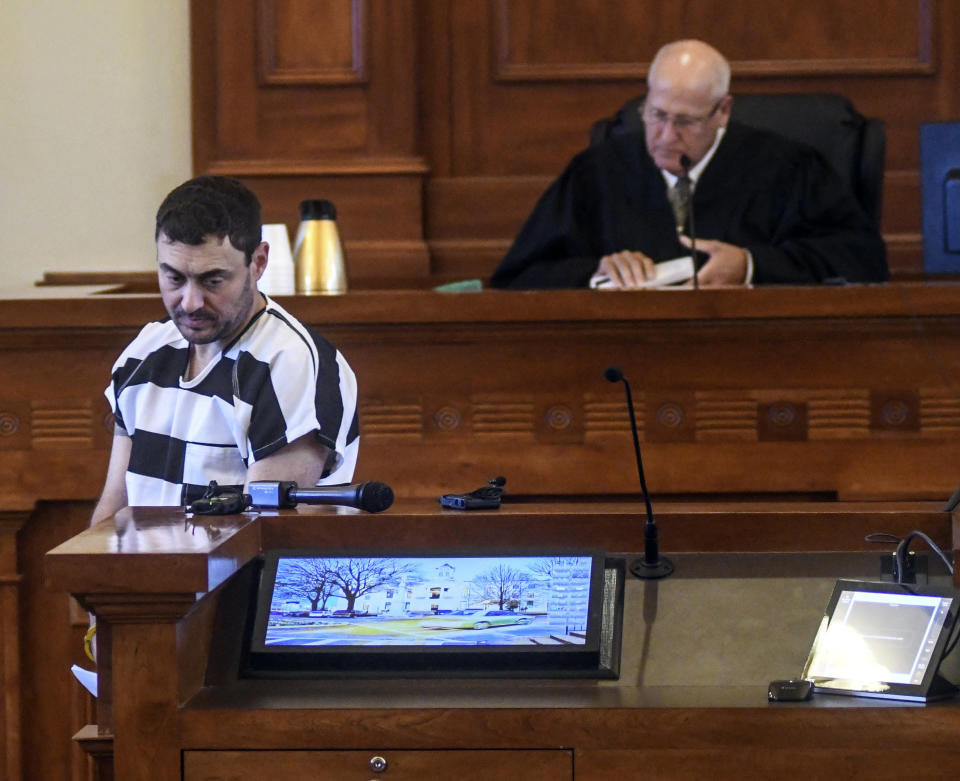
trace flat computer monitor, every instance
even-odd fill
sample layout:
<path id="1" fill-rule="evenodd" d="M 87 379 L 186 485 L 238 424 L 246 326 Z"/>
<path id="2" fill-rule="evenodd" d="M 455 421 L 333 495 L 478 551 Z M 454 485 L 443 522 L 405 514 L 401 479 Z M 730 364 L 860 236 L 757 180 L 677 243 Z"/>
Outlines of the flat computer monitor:
<path id="1" fill-rule="evenodd" d="M 611 585 L 610 569 L 602 552 L 369 554 L 334 555 L 316 550 L 281 550 L 265 553 L 244 671 L 250 677 L 364 675 L 560 676 L 615 677 L 620 648 L 614 650 L 611 627 L 619 617 L 622 604 L 622 578 Z"/>
<path id="2" fill-rule="evenodd" d="M 954 589 L 925 585 L 847 580 L 837 580 L 801 677 L 813 682 L 815 692 L 926 702 L 955 694 L 957 689 L 937 673 L 947 643 L 954 630 L 960 601 Z"/>

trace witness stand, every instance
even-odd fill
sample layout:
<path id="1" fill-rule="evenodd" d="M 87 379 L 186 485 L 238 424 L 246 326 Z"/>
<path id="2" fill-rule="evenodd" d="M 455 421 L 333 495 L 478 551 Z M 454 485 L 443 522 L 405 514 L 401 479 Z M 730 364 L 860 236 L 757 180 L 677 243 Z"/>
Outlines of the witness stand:
<path id="1" fill-rule="evenodd" d="M 45 557 L 48 585 L 69 591 L 98 616 L 100 651 L 97 722 L 76 737 L 100 756 L 101 779 L 110 777 L 107 749 L 112 738 L 114 777 L 129 780 L 240 778 L 362 778 L 383 759 L 394 777 L 622 779 L 642 770 L 657 778 L 768 778 L 777 773 L 817 777 L 846 768 L 873 778 L 896 778 L 906 766 L 919 777 L 935 777 L 955 753 L 960 710 L 954 702 L 924 706 L 817 695 L 806 704 L 768 704 L 767 681 L 798 675 L 836 577 L 878 577 L 886 551 L 864 542 L 865 533 L 883 530 L 902 536 L 920 527 L 947 550 L 958 523 L 936 503 L 665 503 L 658 508 L 662 549 L 673 557 L 678 572 L 666 581 L 626 581 L 620 680 L 243 680 L 237 672 L 257 555 L 274 548 L 384 551 L 501 546 L 597 546 L 613 556 L 642 550 L 642 515 L 634 502 L 504 504 L 499 510 L 465 513 L 443 509 L 434 501 L 401 500 L 382 515 L 328 507 L 207 518 L 189 517 L 172 508 L 129 508 L 60 545 Z M 945 580 L 931 561 L 931 577 Z"/>

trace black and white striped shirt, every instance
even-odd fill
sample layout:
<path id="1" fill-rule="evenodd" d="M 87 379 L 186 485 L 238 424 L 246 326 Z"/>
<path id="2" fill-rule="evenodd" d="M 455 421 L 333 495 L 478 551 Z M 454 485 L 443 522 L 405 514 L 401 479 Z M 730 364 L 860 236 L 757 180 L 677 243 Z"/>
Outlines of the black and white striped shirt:
<path id="1" fill-rule="evenodd" d="M 311 431 L 335 454 L 336 462 L 320 482 L 332 484 L 350 482 L 355 468 L 359 443 L 356 377 L 339 351 L 268 298 L 267 305 L 232 342 L 192 380 L 183 380 L 189 361 L 189 345 L 170 319 L 147 324 L 114 364 L 111 384 L 105 391 L 119 425 L 133 440 L 126 480 L 128 505 L 184 505 L 199 497 L 212 479 L 222 487 L 244 485 L 248 466 Z"/>

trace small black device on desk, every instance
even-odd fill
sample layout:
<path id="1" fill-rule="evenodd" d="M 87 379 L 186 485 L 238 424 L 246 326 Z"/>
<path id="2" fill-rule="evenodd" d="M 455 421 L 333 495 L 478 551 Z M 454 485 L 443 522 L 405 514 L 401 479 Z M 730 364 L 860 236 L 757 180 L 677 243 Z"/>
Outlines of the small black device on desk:
<path id="1" fill-rule="evenodd" d="M 440 503 L 447 508 L 463 510 L 488 509 L 494 509 L 499 508 L 504 490 L 506 478 L 499 476 L 488 480 L 488 484 L 469 493 L 459 494 L 444 494 L 439 499 Z"/>
<path id="2" fill-rule="evenodd" d="M 771 681 L 768 690 L 768 700 L 772 702 L 797 701 L 809 700 L 813 692 L 813 685 L 810 681 L 801 679 L 784 679 Z"/>

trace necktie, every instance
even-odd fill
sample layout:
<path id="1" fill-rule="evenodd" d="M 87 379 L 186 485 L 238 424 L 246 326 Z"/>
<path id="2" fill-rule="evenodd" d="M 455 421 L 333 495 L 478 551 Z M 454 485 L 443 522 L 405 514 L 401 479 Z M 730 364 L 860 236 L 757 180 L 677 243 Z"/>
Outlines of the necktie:
<path id="1" fill-rule="evenodd" d="M 689 205 L 691 194 L 691 181 L 687 176 L 679 177 L 672 188 L 668 191 L 668 199 L 674 214 L 676 223 L 678 230 L 682 231 L 686 223 L 689 209 Z"/>

